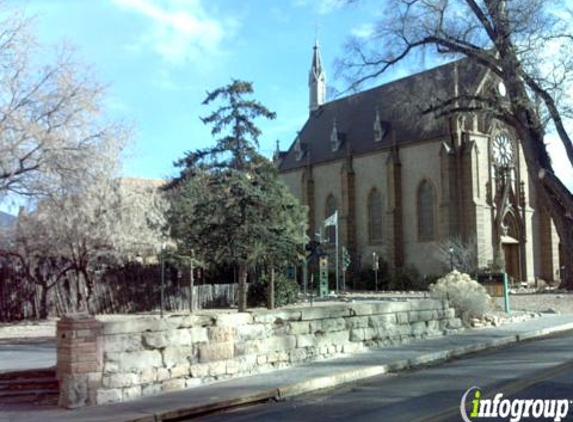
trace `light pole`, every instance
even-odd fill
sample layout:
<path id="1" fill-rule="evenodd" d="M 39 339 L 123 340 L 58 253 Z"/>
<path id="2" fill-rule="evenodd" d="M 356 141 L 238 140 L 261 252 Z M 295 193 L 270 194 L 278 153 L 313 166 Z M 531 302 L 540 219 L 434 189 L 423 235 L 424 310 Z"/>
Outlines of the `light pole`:
<path id="1" fill-rule="evenodd" d="M 163 243 L 161 249 L 161 278 L 160 311 L 160 317 L 163 318 L 164 308 L 164 294 L 165 272 L 164 252 L 166 245 L 167 244 Z"/>
<path id="2" fill-rule="evenodd" d="M 378 274 L 379 266 L 378 257 L 376 253 L 377 252 L 372 252 L 373 263 L 373 267 L 375 278 L 375 291 L 378 291 Z"/>
<path id="3" fill-rule="evenodd" d="M 453 258 L 453 254 L 454 250 L 452 246 L 449 247 L 450 263 L 450 272 L 453 272 L 454 268 Z"/>

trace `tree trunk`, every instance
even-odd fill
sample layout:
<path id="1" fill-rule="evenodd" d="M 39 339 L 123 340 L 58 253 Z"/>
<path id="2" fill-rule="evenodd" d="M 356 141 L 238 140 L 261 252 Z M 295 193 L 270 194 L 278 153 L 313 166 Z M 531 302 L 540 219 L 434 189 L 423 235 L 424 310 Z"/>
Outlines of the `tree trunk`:
<path id="1" fill-rule="evenodd" d="M 271 310 L 275 308 L 275 272 L 274 267 L 271 267 L 270 272 L 270 281 L 268 286 L 267 301 L 267 308 Z"/>
<path id="2" fill-rule="evenodd" d="M 39 286 L 41 291 L 40 296 L 40 304 L 39 315 L 40 319 L 47 319 L 49 313 L 48 306 L 48 287 L 46 282 L 42 282 Z"/>
<path id="3" fill-rule="evenodd" d="M 539 206 L 545 206 L 554 223 L 560 239 L 561 255 L 564 261 L 560 263 L 561 287 L 573 291 L 573 219 L 571 214 L 573 210 L 573 196 L 555 175 L 542 166 L 538 158 L 538 149 L 543 143 L 544 135 L 542 131 L 531 128 L 524 130 L 517 129 L 521 140 L 530 178 L 535 186 L 538 196 L 537 201 Z M 524 128 L 529 126 L 522 123 Z"/>
<path id="4" fill-rule="evenodd" d="M 247 308 L 247 279 L 248 271 L 247 266 L 244 262 L 239 265 L 239 291 L 238 308 L 239 312 L 245 312 Z"/>

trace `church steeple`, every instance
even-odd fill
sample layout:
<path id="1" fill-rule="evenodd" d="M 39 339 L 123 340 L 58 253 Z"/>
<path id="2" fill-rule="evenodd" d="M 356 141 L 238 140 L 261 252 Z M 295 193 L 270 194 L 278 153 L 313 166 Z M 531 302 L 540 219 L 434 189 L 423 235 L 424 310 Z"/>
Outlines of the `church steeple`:
<path id="1" fill-rule="evenodd" d="M 326 93 L 326 76 L 322 64 L 322 63 L 318 41 L 317 39 L 313 48 L 313 55 L 311 67 L 309 74 L 309 108 L 311 112 L 317 110 L 321 105 L 325 103 Z"/>

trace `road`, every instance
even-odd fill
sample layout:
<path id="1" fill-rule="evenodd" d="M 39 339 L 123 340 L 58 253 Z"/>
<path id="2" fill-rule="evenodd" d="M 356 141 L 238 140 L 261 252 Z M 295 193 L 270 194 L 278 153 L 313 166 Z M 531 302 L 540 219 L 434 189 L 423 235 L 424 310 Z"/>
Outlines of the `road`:
<path id="1" fill-rule="evenodd" d="M 453 422 L 461 422 L 460 403 L 463 393 L 473 386 L 480 387 L 484 399 L 490 398 L 499 393 L 504 393 L 504 398 L 551 399 L 567 399 L 569 410 L 563 421 L 573 421 L 573 375 L 573 331 L 559 336 L 518 344 L 505 348 L 473 355 L 432 367 L 369 379 L 361 383 L 313 395 L 308 395 L 277 403 L 269 403 L 220 414 L 201 419 L 209 422 L 284 421 L 328 421 Z M 511 417 L 503 418 L 478 418 L 471 421 L 509 421 Z M 554 420 L 522 418 L 522 422 L 527 420 Z"/>
<path id="2" fill-rule="evenodd" d="M 56 348 L 55 339 L 51 338 L 39 338 L 37 339 L 27 339 L 23 340 L 11 339 L 0 339 L 0 372 L 16 370 L 42 368 L 55 366 L 56 362 Z"/>

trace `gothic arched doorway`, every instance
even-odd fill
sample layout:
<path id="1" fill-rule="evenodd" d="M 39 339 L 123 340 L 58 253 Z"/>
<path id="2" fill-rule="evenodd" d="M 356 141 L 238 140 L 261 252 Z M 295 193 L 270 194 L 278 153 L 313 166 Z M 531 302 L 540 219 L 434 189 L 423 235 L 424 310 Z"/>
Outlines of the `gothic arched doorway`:
<path id="1" fill-rule="evenodd" d="M 517 221 L 509 211 L 505 216 L 502 223 L 501 242 L 504 254 L 505 266 L 506 271 L 512 284 L 519 283 L 522 279 L 520 252 L 520 239 Z"/>

